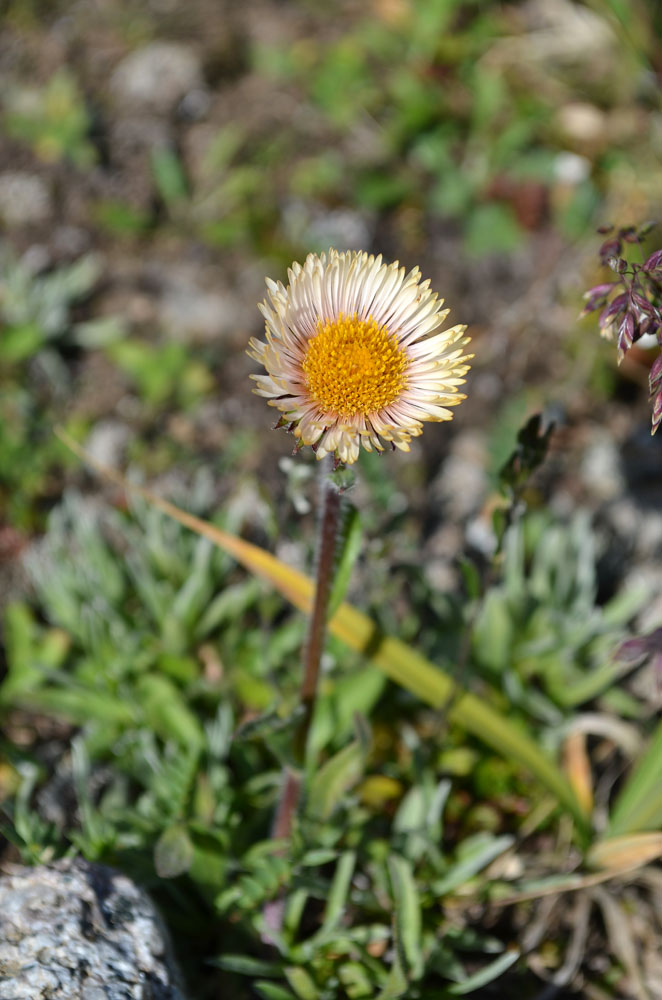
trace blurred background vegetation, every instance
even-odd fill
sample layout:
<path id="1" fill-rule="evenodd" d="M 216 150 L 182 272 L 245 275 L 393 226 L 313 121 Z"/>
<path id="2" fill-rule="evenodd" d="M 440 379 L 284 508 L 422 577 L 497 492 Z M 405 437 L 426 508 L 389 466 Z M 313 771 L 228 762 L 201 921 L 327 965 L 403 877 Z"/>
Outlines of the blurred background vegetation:
<path id="1" fill-rule="evenodd" d="M 636 345 L 620 368 L 592 318 L 578 320 L 584 290 L 601 279 L 595 228 L 662 217 L 662 7 L 653 0 L 524 0 L 508 3 L 461 0 L 245 0 L 106 0 L 96 3 L 5 0 L 0 41 L 0 603 L 3 623 L 0 768 L 4 860 L 46 861 L 73 849 L 128 871 L 151 889 L 166 915 L 194 997 L 320 998 L 486 996 L 662 997 L 659 942 L 662 886 L 656 865 L 569 896 L 536 896 L 535 880 L 586 876 L 592 842 L 534 778 L 332 639 L 314 737 L 320 768 L 296 842 L 287 856 L 276 853 L 269 832 L 296 696 L 304 619 L 209 544 L 90 478 L 52 432 L 59 423 L 101 463 L 128 468 L 185 507 L 310 569 L 316 492 L 312 455 L 290 459 L 291 442 L 250 391 L 247 338 L 258 333 L 265 275 L 284 281 L 288 264 L 314 249 L 365 249 L 422 269 L 472 336 L 476 356 L 467 395 L 452 424 L 429 428 L 407 456 L 362 456 L 351 500 L 359 515 L 361 544 L 347 598 L 459 679 L 559 760 L 591 819 L 593 834 L 660 834 L 662 806 L 656 780 L 661 684 L 655 640 L 622 659 L 614 655 L 625 638 L 649 635 L 662 621 L 662 472 L 659 436 L 651 439 L 646 382 L 656 351 Z M 516 488 L 503 470 L 525 420 L 540 409 L 554 425 L 546 461 Z M 287 919 L 278 948 L 260 938 L 261 907 L 286 893 Z M 617 798 L 628 773 L 637 774 L 638 794 Z M 662 245 L 662 230 L 651 230 L 648 253 Z"/>

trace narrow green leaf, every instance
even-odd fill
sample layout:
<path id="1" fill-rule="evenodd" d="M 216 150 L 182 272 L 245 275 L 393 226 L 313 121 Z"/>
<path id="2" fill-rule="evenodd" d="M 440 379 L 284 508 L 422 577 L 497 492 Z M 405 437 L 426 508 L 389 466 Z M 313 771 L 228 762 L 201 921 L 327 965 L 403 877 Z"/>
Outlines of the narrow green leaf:
<path id="1" fill-rule="evenodd" d="M 406 994 L 409 986 L 404 967 L 402 942 L 400 941 L 397 922 L 394 921 L 393 934 L 394 940 L 393 959 L 386 982 L 382 990 L 378 995 L 377 1000 L 396 1000 Z"/>
<path id="2" fill-rule="evenodd" d="M 406 958 L 410 978 L 416 980 L 423 974 L 423 961 L 421 935 L 422 928 L 421 907 L 415 880 L 410 863 L 401 855 L 390 855 L 388 859 L 389 873 L 393 890 L 395 907 L 394 912 L 398 935 Z"/>
<path id="3" fill-rule="evenodd" d="M 208 539 L 200 538 L 197 544 L 192 563 L 185 581 L 175 596 L 169 609 L 169 613 L 177 622 L 181 622 L 186 629 L 190 629 L 203 610 L 207 606 L 212 595 L 213 582 L 211 571 L 211 563 L 213 548 Z"/>
<path id="4" fill-rule="evenodd" d="M 384 987 L 378 996 L 376 1000 L 396 1000 L 406 994 L 408 989 L 408 984 L 399 959 L 396 953 L 390 969 L 388 978 Z"/>
<path id="5" fill-rule="evenodd" d="M 473 631 L 472 642 L 474 653 L 480 663 L 493 671 L 502 671 L 507 665 L 510 658 L 513 639 L 513 624 L 508 595 L 505 588 L 495 588 L 487 593 Z"/>
<path id="6" fill-rule="evenodd" d="M 309 895 L 308 891 L 304 888 L 299 888 L 289 893 L 286 900 L 285 911 L 283 921 L 283 935 L 290 946 L 297 938 L 299 928 L 301 921 Z"/>
<path id="7" fill-rule="evenodd" d="M 40 710 L 60 716 L 82 725 L 92 722 L 105 722 L 107 726 L 116 725 L 121 728 L 130 727 L 135 721 L 135 713 L 133 707 L 109 695 L 93 692 L 88 689 L 59 687 L 36 690 L 15 698 L 15 704 L 30 710 Z"/>
<path id="8" fill-rule="evenodd" d="M 6 608 L 4 622 L 4 635 L 8 673 L 0 685 L 0 703 L 10 704 L 22 696 L 26 698 L 47 679 L 49 671 L 56 669 L 65 658 L 71 641 L 67 633 L 60 629 L 42 629 L 35 621 L 32 613 L 26 604 L 12 601 Z"/>
<path id="9" fill-rule="evenodd" d="M 447 992 L 453 996 L 466 995 L 490 983 L 509 969 L 520 958 L 520 952 L 515 950 L 508 950 L 490 963 L 461 983 L 454 984 L 448 988 Z"/>
<path id="10" fill-rule="evenodd" d="M 343 511 L 343 521 L 339 549 L 329 604 L 329 618 L 333 615 L 344 599 L 351 577 L 352 571 L 361 549 L 363 538 L 359 512 L 352 506 L 347 506 Z"/>
<path id="11" fill-rule="evenodd" d="M 137 688 L 139 702 L 143 709 L 149 726 L 164 739 L 174 739 L 183 746 L 198 747 L 202 745 L 204 737 L 199 721 L 190 709 L 177 688 L 168 678 L 157 675 L 143 675 L 138 679 Z"/>
<path id="12" fill-rule="evenodd" d="M 303 967 L 287 967 L 284 971 L 290 985 L 294 990 L 299 1000 L 318 1000 L 319 993 L 312 979 Z"/>
<path id="13" fill-rule="evenodd" d="M 438 896 L 446 895 L 454 890 L 474 876 L 512 845 L 513 839 L 509 834 L 494 839 L 491 835 L 478 834 L 473 842 L 463 845 L 462 855 L 446 875 L 434 882 L 431 890 Z"/>
<path id="14" fill-rule="evenodd" d="M 154 180 L 159 193 L 164 202 L 170 207 L 185 200 L 187 196 L 187 183 L 180 160 L 173 150 L 166 148 L 152 150 L 151 163 Z"/>
<path id="15" fill-rule="evenodd" d="M 647 749 L 639 760 L 633 772 L 627 781 L 616 801 L 606 835 L 608 837 L 637 832 L 660 829 L 662 825 L 662 721 L 653 736 Z"/>
<path id="16" fill-rule="evenodd" d="M 364 751 L 359 741 L 355 740 L 332 757 L 322 766 L 313 779 L 308 797 L 307 810 L 311 817 L 321 820 L 327 820 L 347 791 L 359 781 L 363 773 L 364 759 Z"/>
<path id="17" fill-rule="evenodd" d="M 228 971 L 253 976 L 278 977 L 281 973 L 281 968 L 278 964 L 264 961 L 245 955 L 223 955 L 218 958 L 213 960 L 210 964 Z"/>
<path id="18" fill-rule="evenodd" d="M 345 910 L 346 905 L 356 862 L 356 852 L 347 850 L 339 859 L 329 893 L 322 926 L 316 937 L 323 938 L 336 928 Z"/>
<path id="19" fill-rule="evenodd" d="M 262 587 L 258 580 L 249 578 L 248 580 L 226 587 L 209 603 L 195 627 L 195 637 L 200 640 L 227 621 L 238 617 L 249 607 L 256 602 L 262 591 Z"/>
<path id="20" fill-rule="evenodd" d="M 289 990 L 277 984 L 262 980 L 258 980 L 253 984 L 254 988 L 264 1000 L 298 1000 Z"/>
<path id="21" fill-rule="evenodd" d="M 374 986 L 372 978 L 368 973 L 365 967 L 359 961 L 348 961 L 339 966 L 338 971 L 338 977 L 346 990 L 348 997 L 353 998 L 371 998 L 374 994 Z"/>
<path id="22" fill-rule="evenodd" d="M 306 852 L 301 859 L 301 865 L 305 867 L 317 867 L 328 864 L 333 861 L 338 857 L 338 853 L 336 849 L 320 847 L 311 849 Z"/>

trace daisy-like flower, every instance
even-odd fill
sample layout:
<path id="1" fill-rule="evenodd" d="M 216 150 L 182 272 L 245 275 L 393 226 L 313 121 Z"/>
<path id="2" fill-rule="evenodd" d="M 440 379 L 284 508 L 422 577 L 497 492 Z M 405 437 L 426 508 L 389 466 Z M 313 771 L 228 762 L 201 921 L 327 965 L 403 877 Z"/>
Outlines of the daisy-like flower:
<path id="1" fill-rule="evenodd" d="M 292 430 L 300 444 L 311 445 L 319 458 L 332 452 L 338 462 L 350 464 L 357 460 L 361 444 L 367 450 L 384 450 L 384 442 L 408 452 L 411 438 L 421 434 L 423 422 L 451 420 L 451 408 L 466 397 L 458 391 L 469 368 L 464 324 L 440 331 L 448 312 L 416 268 L 408 273 L 396 263 L 385 265 L 381 256 L 331 250 L 327 254 L 309 254 L 302 266 L 295 262 L 288 272 L 289 286 L 267 279 L 268 297 L 259 307 L 266 321 L 266 342 L 252 337 L 248 353 L 265 368 L 266 374 L 253 375 L 258 393 L 283 414 L 278 424 Z"/>

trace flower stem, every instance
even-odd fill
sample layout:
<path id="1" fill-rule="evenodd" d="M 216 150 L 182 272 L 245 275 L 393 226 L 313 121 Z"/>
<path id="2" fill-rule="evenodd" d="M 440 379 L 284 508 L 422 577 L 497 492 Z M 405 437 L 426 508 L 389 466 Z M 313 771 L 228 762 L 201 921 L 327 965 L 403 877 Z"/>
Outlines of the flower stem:
<path id="1" fill-rule="evenodd" d="M 294 755 L 297 763 L 303 770 L 309 734 L 315 707 L 321 658 L 324 646 L 327 619 L 334 574 L 334 564 L 341 508 L 341 490 L 328 478 L 324 477 L 322 481 L 322 507 L 318 530 L 316 583 L 303 660 L 303 676 L 300 691 L 300 702 L 303 707 L 303 716 L 294 738 Z M 288 839 L 291 835 L 293 821 L 300 797 L 302 777 L 302 772 L 286 765 L 283 771 L 280 797 L 273 822 L 272 835 L 273 839 Z M 284 912 L 284 902 L 281 898 L 268 903 L 263 912 L 266 941 L 273 941 L 272 934 L 277 935 L 281 929 Z"/>
<path id="2" fill-rule="evenodd" d="M 334 563 L 340 518 L 341 502 L 340 492 L 334 483 L 325 477 L 322 484 L 322 508 L 319 526 L 315 595 L 309 624 L 303 664 L 304 669 L 299 698 L 305 712 L 296 739 L 297 756 L 303 763 L 316 700 L 321 657 L 323 652 L 329 604 L 334 576 Z"/>
<path id="3" fill-rule="evenodd" d="M 308 739 L 316 702 L 321 659 L 323 651 L 329 607 L 334 575 L 334 565 L 341 509 L 341 492 L 338 487 L 330 478 L 324 477 L 322 481 L 322 502 L 318 530 L 315 590 L 304 651 L 303 662 L 303 675 L 300 690 L 300 703 L 303 709 L 303 716 L 294 737 L 294 755 L 296 763 L 304 768 Z M 294 792 L 293 781 L 300 781 L 293 770 L 288 769 L 283 786 L 283 792 L 277 813 L 275 825 L 281 831 L 279 836 L 289 836 L 292 816 L 298 801 L 298 788 Z"/>

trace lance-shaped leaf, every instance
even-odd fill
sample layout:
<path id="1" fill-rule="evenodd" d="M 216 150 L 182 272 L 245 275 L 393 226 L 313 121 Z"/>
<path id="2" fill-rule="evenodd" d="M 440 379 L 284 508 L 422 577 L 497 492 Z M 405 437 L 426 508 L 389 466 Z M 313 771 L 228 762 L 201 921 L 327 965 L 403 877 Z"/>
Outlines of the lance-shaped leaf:
<path id="1" fill-rule="evenodd" d="M 662 827 L 662 723 L 660 723 L 645 752 L 638 762 L 633 772 L 619 794 L 612 813 L 606 835 L 610 837 L 638 832 L 658 830 Z"/>

